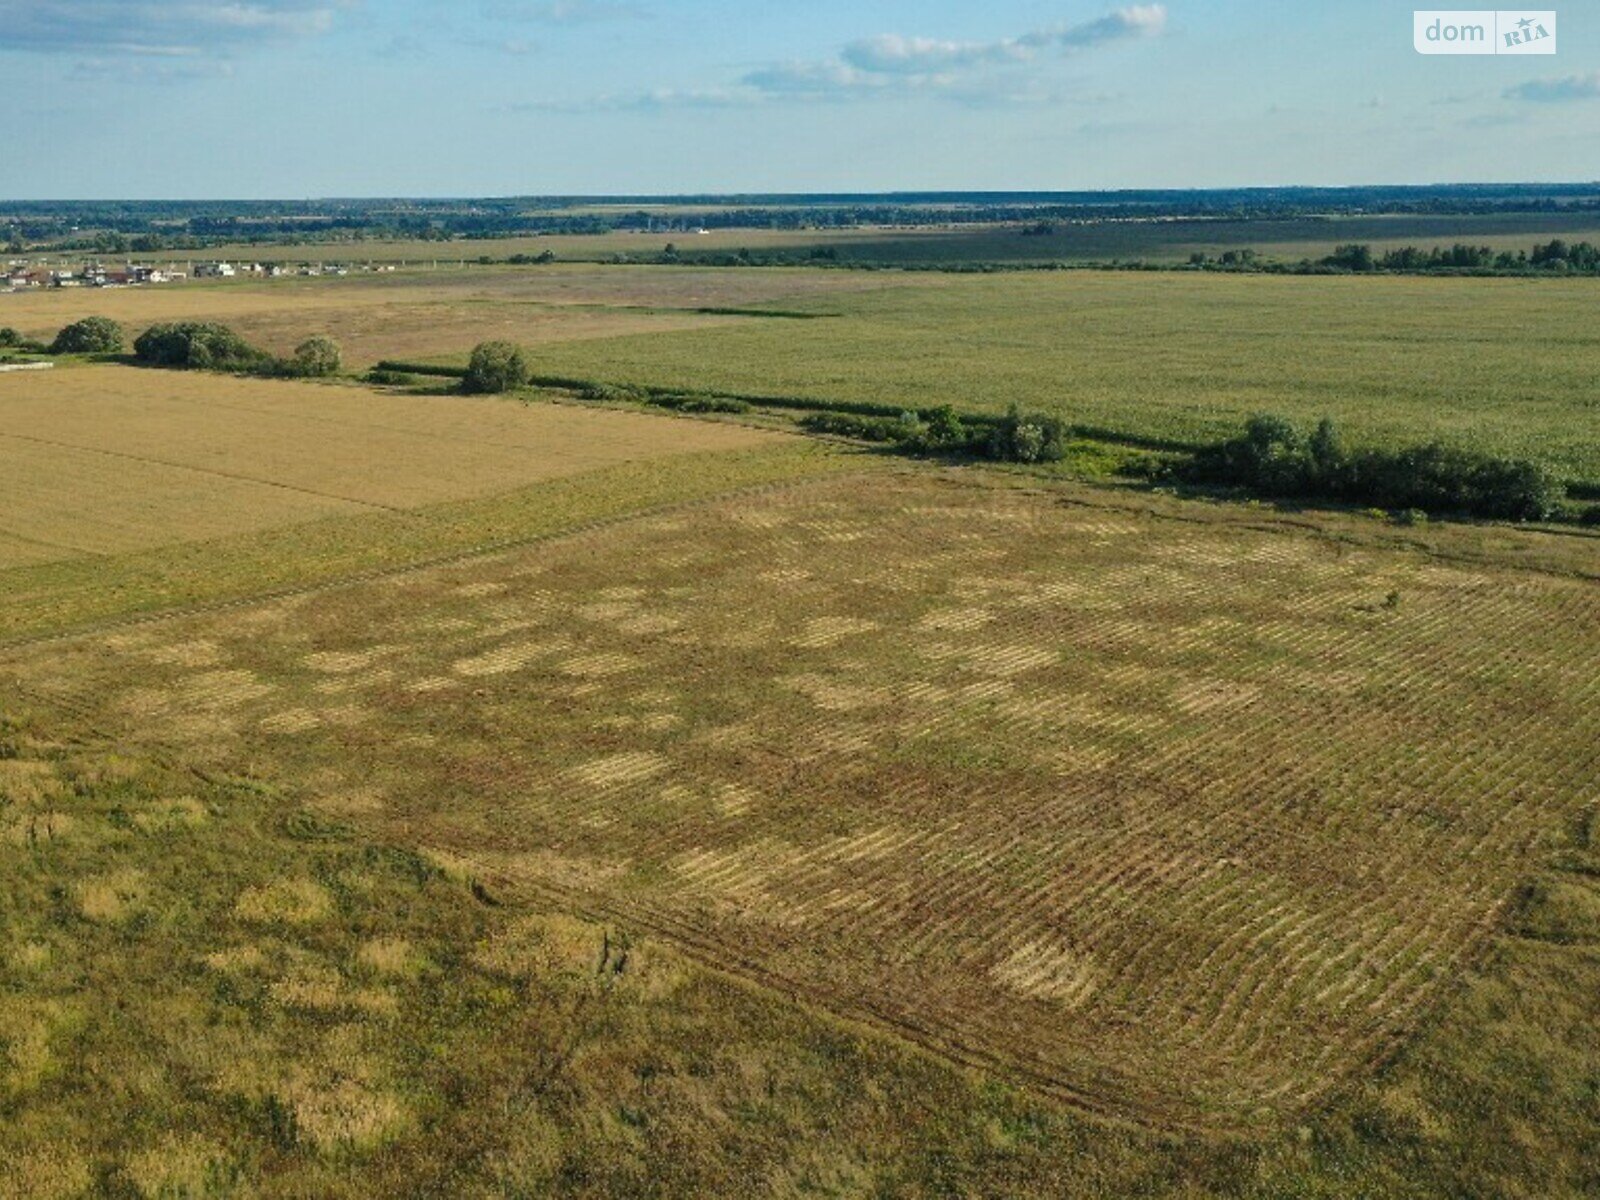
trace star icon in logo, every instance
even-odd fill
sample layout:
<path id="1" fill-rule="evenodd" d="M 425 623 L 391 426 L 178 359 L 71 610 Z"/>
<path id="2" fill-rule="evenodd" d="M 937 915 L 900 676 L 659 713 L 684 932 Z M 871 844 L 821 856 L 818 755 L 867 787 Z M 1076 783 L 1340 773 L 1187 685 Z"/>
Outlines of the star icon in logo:
<path id="1" fill-rule="evenodd" d="M 1525 31 L 1534 25 L 1534 20 L 1527 18 L 1523 18 L 1519 23 L 1519 28 Z"/>

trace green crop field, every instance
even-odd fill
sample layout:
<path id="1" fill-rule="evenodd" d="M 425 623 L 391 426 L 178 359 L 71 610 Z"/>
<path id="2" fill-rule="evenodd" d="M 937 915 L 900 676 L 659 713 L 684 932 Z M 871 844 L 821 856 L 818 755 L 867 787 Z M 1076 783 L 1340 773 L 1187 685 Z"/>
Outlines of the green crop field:
<path id="1" fill-rule="evenodd" d="M 1312 278 L 1072 273 L 1039 276 L 945 277 L 926 285 L 784 302 L 829 317 L 811 322 L 744 322 L 729 328 L 547 346 L 536 355 L 541 370 L 579 378 L 921 407 L 947 404 L 992 413 L 1016 404 L 1057 413 L 1072 422 L 1133 437 L 1199 441 L 1229 436 L 1252 414 L 1269 410 L 1308 422 L 1332 415 L 1358 443 L 1391 444 L 1439 439 L 1462 446 L 1539 459 L 1575 479 L 1600 482 L 1600 331 L 1592 317 L 1600 286 L 1589 280 L 1555 281 L 1407 278 Z"/>

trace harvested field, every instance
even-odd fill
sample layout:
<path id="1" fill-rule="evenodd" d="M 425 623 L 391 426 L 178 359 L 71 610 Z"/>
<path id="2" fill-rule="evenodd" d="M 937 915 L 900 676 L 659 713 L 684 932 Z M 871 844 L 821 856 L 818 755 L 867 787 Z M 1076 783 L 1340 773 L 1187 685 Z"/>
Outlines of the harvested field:
<path id="1" fill-rule="evenodd" d="M 691 453 L 733 451 L 774 443 L 774 436 L 743 428 L 628 413 L 450 397 L 401 396 L 337 387 L 106 367 L 0 379 L 0 569 L 90 554 L 117 553 L 362 512 L 415 509 L 617 465 Z"/>
<path id="2" fill-rule="evenodd" d="M 532 268 L 475 268 L 350 277 L 179 284 L 111 291 L 71 289 L 0 297 L 0 322 L 47 340 L 68 322 L 90 315 L 112 316 L 135 334 L 152 323 L 179 320 L 212 320 L 226 323 L 260 346 L 284 355 L 312 334 L 327 334 L 339 341 L 350 364 L 367 365 L 385 358 L 417 359 L 465 354 L 483 339 L 502 338 L 533 346 L 578 340 L 706 329 L 739 323 L 747 318 L 696 311 L 702 308 L 730 308 L 883 288 L 897 281 L 883 277 L 815 271 L 720 272 L 708 270 L 560 266 Z"/>
<path id="3" fill-rule="evenodd" d="M 156 741 L 194 762 L 245 765 L 380 837 L 469 865 L 495 894 L 550 897 L 660 933 L 709 961 L 896 1030 L 959 1059 L 995 1065 L 1090 1107 L 1167 1127 L 1233 1128 L 1284 1118 L 1351 1077 L 1408 1030 L 1483 938 L 1552 832 L 1593 800 L 1600 755 L 1600 597 L 1591 584 L 1224 523 L 1205 525 L 1037 493 L 913 475 L 808 485 L 328 593 L 13 654 L 6 673 L 84 713 L 131 747 Z M 201 659 L 172 653 L 178 643 L 207 645 Z"/>

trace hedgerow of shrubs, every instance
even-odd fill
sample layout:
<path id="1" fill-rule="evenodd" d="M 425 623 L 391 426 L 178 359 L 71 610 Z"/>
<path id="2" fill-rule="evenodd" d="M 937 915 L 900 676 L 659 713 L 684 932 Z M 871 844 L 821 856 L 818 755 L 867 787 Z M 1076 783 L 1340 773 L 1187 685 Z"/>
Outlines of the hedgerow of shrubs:
<path id="1" fill-rule="evenodd" d="M 124 336 L 122 328 L 116 321 L 106 317 L 92 316 L 70 324 L 59 332 L 48 351 L 53 354 L 114 354 L 120 352 L 124 345 Z"/>
<path id="2" fill-rule="evenodd" d="M 214 370 L 272 377 L 303 378 L 329 377 L 338 373 L 342 364 L 342 353 L 337 343 L 324 336 L 313 337 L 302 343 L 289 359 L 279 358 L 252 346 L 228 326 L 207 322 L 182 322 L 153 326 L 134 342 L 135 358 L 146 365 L 169 368 Z"/>
<path id="3" fill-rule="evenodd" d="M 821 433 L 894 446 L 910 454 L 970 456 L 1003 462 L 1040 463 L 1060 461 L 1066 454 L 1067 426 L 1057 418 L 1040 414 L 1025 414 L 1014 408 L 1004 417 L 975 429 L 948 405 L 924 413 L 908 412 L 897 418 L 860 416 L 842 413 L 819 413 L 802 419 L 802 427 Z"/>
<path id="4" fill-rule="evenodd" d="M 152 366 L 182 368 L 249 371 L 259 370 L 271 362 L 271 356 L 251 346 L 227 326 L 205 322 L 183 322 L 157 325 L 148 330 L 135 341 L 134 352 L 138 361 Z"/>
<path id="5" fill-rule="evenodd" d="M 1199 452 L 1179 473 L 1193 482 L 1245 488 L 1263 495 L 1281 498 L 1329 499 L 1386 509 L 1462 514 L 1489 519 L 1526 521 L 1547 520 L 1559 512 L 1566 492 L 1562 484 L 1538 463 L 1492 457 L 1435 443 L 1396 450 L 1346 450 L 1332 421 L 1324 419 L 1309 438 L 1291 422 L 1279 416 L 1265 415 L 1250 419 L 1243 436 Z"/>

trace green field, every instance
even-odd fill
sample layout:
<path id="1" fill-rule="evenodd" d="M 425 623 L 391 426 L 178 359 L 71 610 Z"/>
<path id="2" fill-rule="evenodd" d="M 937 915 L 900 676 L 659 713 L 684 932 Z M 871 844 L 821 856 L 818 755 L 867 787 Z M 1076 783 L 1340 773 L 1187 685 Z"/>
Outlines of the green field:
<path id="1" fill-rule="evenodd" d="M 1230 435 L 1252 414 L 1269 410 L 1311 423 L 1329 414 L 1359 443 L 1392 445 L 1435 439 L 1497 453 L 1541 459 L 1573 479 L 1600 482 L 1600 331 L 1592 317 L 1600 286 L 1591 281 L 1304 278 L 1075 273 L 1043 276 L 945 277 L 926 285 L 784 302 L 829 317 L 825 320 L 746 322 L 734 327 L 546 346 L 535 355 L 540 371 L 600 380 L 922 407 L 951 403 L 964 410 L 999 412 L 1014 404 L 1058 413 L 1071 422 L 1132 437 L 1206 441 Z"/>

